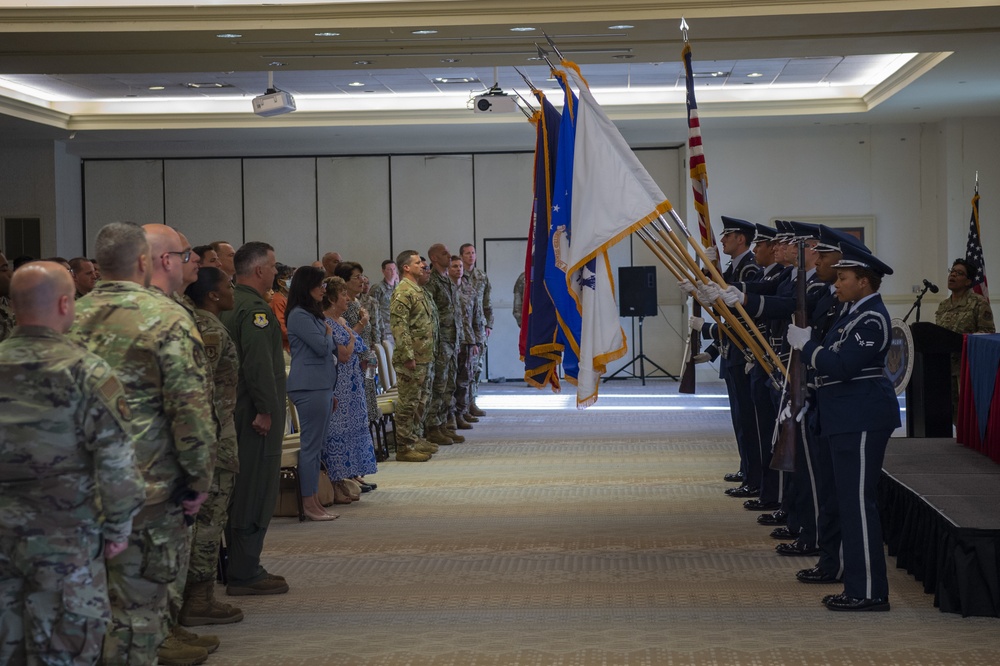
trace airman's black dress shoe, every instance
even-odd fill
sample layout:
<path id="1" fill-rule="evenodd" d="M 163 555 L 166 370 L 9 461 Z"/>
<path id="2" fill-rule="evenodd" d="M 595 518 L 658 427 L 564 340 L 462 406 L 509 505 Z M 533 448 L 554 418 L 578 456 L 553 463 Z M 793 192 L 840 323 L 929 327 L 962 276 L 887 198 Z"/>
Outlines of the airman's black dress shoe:
<path id="1" fill-rule="evenodd" d="M 746 500 L 743 505 L 745 509 L 753 511 L 764 511 L 775 510 L 781 507 L 780 502 L 773 502 L 763 501 L 758 498 Z"/>
<path id="2" fill-rule="evenodd" d="M 724 477 L 725 482 L 741 483 L 741 485 L 744 480 L 744 474 L 739 471 L 735 473 L 727 473 Z"/>
<path id="3" fill-rule="evenodd" d="M 787 512 L 779 509 L 770 513 L 763 514 L 757 517 L 757 523 L 761 525 L 775 526 L 787 524 Z"/>
<path id="4" fill-rule="evenodd" d="M 779 544 L 774 548 L 779 555 L 790 556 L 803 556 L 812 555 L 820 552 L 820 549 L 814 545 L 803 542 L 796 541 L 791 543 L 783 543 Z"/>
<path id="5" fill-rule="evenodd" d="M 798 571 L 796 575 L 797 580 L 804 583 L 818 584 L 836 583 L 842 581 L 834 575 L 824 572 L 818 566 Z M 828 595 L 828 597 L 824 597 L 823 602 L 825 604 L 833 597 L 839 595 Z"/>
<path id="6" fill-rule="evenodd" d="M 728 496 L 736 498 L 745 498 L 758 497 L 760 492 L 760 488 L 754 488 L 747 485 L 742 485 L 738 487 L 727 489 L 725 492 Z"/>
<path id="7" fill-rule="evenodd" d="M 799 534 L 798 532 L 794 532 L 786 527 L 780 527 L 771 531 L 770 537 L 775 539 L 784 540 L 789 539 L 794 540 L 798 538 Z"/>
<path id="8" fill-rule="evenodd" d="M 837 595 L 832 598 L 826 603 L 826 607 L 832 611 L 882 612 L 890 610 L 890 605 L 887 597 L 871 599 L 867 598 L 856 598 L 843 595 Z"/>

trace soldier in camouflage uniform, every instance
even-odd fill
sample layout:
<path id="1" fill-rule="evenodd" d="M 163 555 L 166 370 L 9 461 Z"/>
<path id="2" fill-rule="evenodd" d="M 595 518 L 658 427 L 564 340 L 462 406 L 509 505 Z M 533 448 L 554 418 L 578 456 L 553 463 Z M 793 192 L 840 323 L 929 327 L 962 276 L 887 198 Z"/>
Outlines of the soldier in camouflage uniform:
<path id="1" fill-rule="evenodd" d="M 221 312 L 232 310 L 234 306 L 234 287 L 224 272 L 215 267 L 203 267 L 198 272 L 198 280 L 186 288 L 186 294 L 195 307 L 195 319 L 205 345 L 209 371 L 213 384 L 213 408 L 219 422 L 220 434 L 214 453 L 215 466 L 208 498 L 199 511 L 193 530 L 190 561 L 184 593 L 184 604 L 179 616 L 180 624 L 187 626 L 233 623 L 243 619 L 243 612 L 214 598 L 214 589 L 221 536 L 228 517 L 228 506 L 239 468 L 234 420 L 239 364 L 237 350 L 219 316 Z"/>
<path id="2" fill-rule="evenodd" d="M 481 309 L 481 305 L 475 284 L 463 278 L 464 266 L 460 257 L 454 256 L 449 269 L 449 276 L 458 286 L 459 306 L 457 318 L 462 328 L 462 343 L 460 347 L 455 395 L 455 414 L 460 426 L 462 422 L 477 418 L 468 413 L 472 397 L 472 383 L 478 362 L 479 353 L 485 340 L 485 329 Z"/>
<path id="3" fill-rule="evenodd" d="M 185 516 L 192 520 L 206 496 L 212 476 L 210 450 L 215 433 L 210 406 L 205 403 L 206 361 L 203 343 L 189 314 L 162 291 L 147 289 L 151 278 L 152 262 L 175 263 L 185 254 L 175 233 L 170 248 L 152 257 L 144 231 L 131 223 L 115 223 L 105 226 L 97 235 L 96 252 L 104 280 L 87 296 L 77 301 L 75 325 L 70 337 L 110 363 L 125 386 L 127 405 L 133 416 L 136 456 L 146 484 L 146 504 L 134 519 L 127 549 L 108 563 L 108 579 L 113 619 L 104 643 L 104 660 L 116 664 L 146 664 L 155 661 L 160 643 L 184 656 L 184 646 L 166 645 L 169 628 L 169 585 L 176 580 L 187 560 L 183 556 L 188 533 Z M 161 653 L 161 662 L 171 660 Z"/>
<path id="4" fill-rule="evenodd" d="M 390 324 L 396 344 L 392 361 L 396 371 L 399 397 L 394 410 L 397 461 L 423 462 L 431 458 L 430 452 L 422 452 L 414 448 L 421 444 L 420 425 L 423 421 L 428 399 L 427 382 L 428 370 L 434 359 L 435 331 L 434 308 L 425 296 L 425 291 L 419 283 L 424 280 L 426 264 L 415 251 L 406 250 L 397 257 L 397 267 L 402 278 L 393 293 L 390 309 Z"/>
<path id="5" fill-rule="evenodd" d="M 220 319 L 227 329 L 236 347 L 239 358 L 239 375 L 234 415 L 240 472 L 234 484 L 226 534 L 228 549 L 228 576 L 227 595 L 265 595 L 286 593 L 289 589 L 284 577 L 268 573 L 260 562 L 264 541 L 277 498 L 286 406 L 286 375 L 280 325 L 263 296 L 272 285 L 277 272 L 273 247 L 263 242 L 247 242 L 235 255 L 236 284 L 234 309 L 221 314 Z"/>
<path id="6" fill-rule="evenodd" d="M 494 324 L 494 315 L 491 303 L 491 287 L 489 279 L 484 272 L 476 267 L 477 254 L 474 244 L 467 243 L 461 246 L 461 255 L 464 266 L 464 279 L 469 281 L 475 285 L 480 300 L 483 317 L 482 321 L 486 337 L 479 351 L 479 360 L 475 369 L 475 376 L 472 385 L 472 401 L 469 408 L 469 413 L 476 417 L 485 416 L 485 412 L 478 407 L 475 401 L 478 394 L 478 387 L 481 379 L 488 340 Z"/>
<path id="7" fill-rule="evenodd" d="M 94 664 L 100 658 L 102 641 L 111 616 L 104 561 L 125 549 L 134 516 L 141 508 L 145 497 L 143 481 L 136 465 L 130 427 L 131 416 L 122 385 L 105 360 L 69 342 L 63 335 L 74 319 L 74 283 L 62 266 L 51 262 L 35 262 L 22 267 L 13 281 L 13 297 L 21 324 L 0 347 L 0 514 L 0 663 Z"/>
<path id="8" fill-rule="evenodd" d="M 9 262 L 2 252 L 0 252 L 0 341 L 6 339 L 12 332 L 15 324 L 13 312 L 10 306 L 9 299 L 10 284 L 12 276 L 12 271 Z"/>
<path id="9" fill-rule="evenodd" d="M 964 259 L 957 259 L 953 264 L 947 280 L 947 285 L 951 295 L 939 304 L 935 316 L 935 324 L 961 334 L 986 333 L 995 333 L 995 324 L 991 307 L 988 301 L 980 295 L 971 290 L 979 275 L 977 266 Z M 951 373 L 953 420 L 957 415 L 961 354 L 951 354 Z"/>
<path id="10" fill-rule="evenodd" d="M 393 341 L 390 323 L 390 306 L 392 294 L 399 281 L 399 275 L 397 266 L 391 259 L 383 260 L 381 267 L 383 276 L 382 281 L 371 287 L 369 294 L 378 305 L 378 315 L 381 327 L 382 340 Z"/>
<path id="11" fill-rule="evenodd" d="M 458 305 L 458 289 L 448 276 L 451 255 L 446 246 L 440 243 L 432 245 L 427 254 L 433 264 L 427 290 L 437 309 L 439 325 L 439 335 L 434 364 L 434 376 L 426 422 L 426 439 L 432 443 L 447 445 L 455 442 L 446 429 L 449 421 L 453 419 L 453 405 L 458 362 L 458 347 L 462 343 L 460 323 L 456 322 L 456 313 Z"/>

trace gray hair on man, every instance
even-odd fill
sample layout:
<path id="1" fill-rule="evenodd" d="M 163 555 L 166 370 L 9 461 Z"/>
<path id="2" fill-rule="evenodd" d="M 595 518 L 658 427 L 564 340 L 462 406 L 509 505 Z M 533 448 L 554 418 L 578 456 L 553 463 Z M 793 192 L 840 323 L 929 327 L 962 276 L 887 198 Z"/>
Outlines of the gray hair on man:
<path id="1" fill-rule="evenodd" d="M 238 249 L 234 258 L 234 263 L 236 270 L 236 275 L 243 277 L 251 275 L 256 267 L 267 261 L 268 257 L 268 252 L 273 252 L 274 248 L 269 244 L 258 241 L 251 241 L 244 244 Z"/>
<path id="2" fill-rule="evenodd" d="M 104 226 L 99 232 L 95 242 L 95 254 L 103 276 L 107 279 L 118 279 L 132 276 L 135 265 L 135 260 L 141 255 L 149 253 L 149 243 L 142 227 L 132 222 L 114 222 Z"/>

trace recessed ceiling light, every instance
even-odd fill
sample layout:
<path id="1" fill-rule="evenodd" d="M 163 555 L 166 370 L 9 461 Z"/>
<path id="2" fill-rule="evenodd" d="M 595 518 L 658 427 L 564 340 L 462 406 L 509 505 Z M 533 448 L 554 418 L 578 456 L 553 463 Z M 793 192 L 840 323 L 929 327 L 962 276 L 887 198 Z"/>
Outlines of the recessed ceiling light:
<path id="1" fill-rule="evenodd" d="M 354 61 L 354 65 L 360 66 L 367 65 L 371 65 L 373 61 L 363 60 L 357 60 L 359 61 Z"/>
<path id="2" fill-rule="evenodd" d="M 366 85 L 362 82 L 352 82 L 348 84 L 348 85 L 352 87 L 360 87 Z"/>
<path id="3" fill-rule="evenodd" d="M 465 84 L 470 83 L 479 82 L 479 79 L 472 77 L 438 77 L 433 79 L 433 82 L 437 83 L 448 84 L 460 83 Z"/>
<path id="4" fill-rule="evenodd" d="M 748 78 L 758 78 L 763 76 L 763 74 L 758 72 L 753 72 L 748 74 L 747 75 Z"/>
<path id="5" fill-rule="evenodd" d="M 421 30 L 417 30 L 411 31 L 411 34 L 418 35 L 426 35 L 437 34 L 438 30 L 428 29 L 423 29 Z"/>
<path id="6" fill-rule="evenodd" d="M 317 32 L 319 33 L 314 33 L 314 36 L 321 37 L 333 37 L 338 36 L 341 34 L 337 32 Z"/>
<path id="7" fill-rule="evenodd" d="M 229 39 L 233 39 L 242 37 L 244 35 L 237 33 L 221 33 L 216 35 L 217 38 Z"/>
<path id="8" fill-rule="evenodd" d="M 152 91 L 164 90 L 166 88 L 163 86 L 149 86 L 148 89 Z"/>
<path id="9" fill-rule="evenodd" d="M 634 28 L 636 26 L 625 24 L 616 25 L 608 26 L 608 29 L 613 30 L 625 30 Z"/>
<path id="10" fill-rule="evenodd" d="M 213 88 L 219 88 L 230 87 L 229 84 L 225 84 L 216 82 L 192 82 L 184 84 L 186 87 L 198 89 Z"/>
<path id="11" fill-rule="evenodd" d="M 139 96 L 136 94 L 127 94 L 123 96 L 126 98 L 135 98 Z"/>
<path id="12" fill-rule="evenodd" d="M 517 32 L 528 32 L 538 30 L 533 27 L 522 26 L 520 27 L 514 27 L 510 28 L 510 31 Z"/>
<path id="13" fill-rule="evenodd" d="M 440 62 L 447 63 L 456 63 L 461 61 L 460 59 L 454 58 L 445 58 L 440 60 L 442 61 Z"/>
<path id="14" fill-rule="evenodd" d="M 619 55 L 613 55 L 612 57 L 616 59 L 632 59 L 636 57 L 632 54 L 621 54 Z"/>
<path id="15" fill-rule="evenodd" d="M 271 61 L 268 66 L 275 67 L 281 67 L 285 66 L 285 63 L 277 61 Z"/>
<path id="16" fill-rule="evenodd" d="M 538 56 L 532 56 L 525 59 L 528 61 L 540 61 L 544 59 Z"/>

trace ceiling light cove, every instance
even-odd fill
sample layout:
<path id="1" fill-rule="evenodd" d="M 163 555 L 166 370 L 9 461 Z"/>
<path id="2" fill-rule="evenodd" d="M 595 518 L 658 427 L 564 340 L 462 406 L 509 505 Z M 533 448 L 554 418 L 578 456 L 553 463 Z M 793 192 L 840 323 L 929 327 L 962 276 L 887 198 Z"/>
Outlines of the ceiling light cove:
<path id="1" fill-rule="evenodd" d="M 239 33 L 221 33 L 216 35 L 217 38 L 226 39 L 232 39 L 241 38 L 243 35 Z"/>
<path id="2" fill-rule="evenodd" d="M 336 32 L 318 32 L 313 35 L 319 37 L 333 37 L 340 36 L 340 33 Z"/>
<path id="3" fill-rule="evenodd" d="M 432 29 L 421 29 L 419 30 L 415 30 L 411 31 L 411 34 L 418 35 L 430 35 L 437 34 L 439 31 Z"/>
<path id="4" fill-rule="evenodd" d="M 523 26 L 525 27 L 514 27 L 510 28 L 510 31 L 515 32 L 529 32 L 536 31 L 538 28 Z"/>

